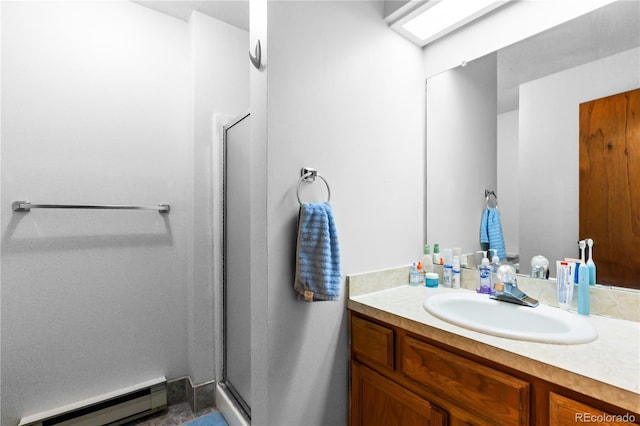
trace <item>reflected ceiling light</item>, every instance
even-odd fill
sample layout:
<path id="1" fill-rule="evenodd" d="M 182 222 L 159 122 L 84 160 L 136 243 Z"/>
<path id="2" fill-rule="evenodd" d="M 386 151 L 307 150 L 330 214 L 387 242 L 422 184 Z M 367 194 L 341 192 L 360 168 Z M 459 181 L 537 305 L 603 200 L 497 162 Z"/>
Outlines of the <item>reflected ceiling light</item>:
<path id="1" fill-rule="evenodd" d="M 510 0 L 429 0 L 421 7 L 400 22 L 399 28 L 414 41 L 422 46 L 499 7 L 507 3 Z"/>

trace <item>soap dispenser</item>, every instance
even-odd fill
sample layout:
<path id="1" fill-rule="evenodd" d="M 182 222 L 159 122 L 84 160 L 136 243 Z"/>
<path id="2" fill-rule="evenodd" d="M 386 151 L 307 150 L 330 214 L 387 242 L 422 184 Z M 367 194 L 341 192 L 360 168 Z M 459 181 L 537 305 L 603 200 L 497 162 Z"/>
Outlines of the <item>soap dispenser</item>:
<path id="1" fill-rule="evenodd" d="M 489 260 L 486 256 L 486 252 L 484 252 L 484 256 L 481 262 L 479 269 L 480 276 L 479 281 L 479 287 L 477 290 L 478 293 L 487 294 L 491 294 L 492 286 L 492 281 L 490 264 Z"/>

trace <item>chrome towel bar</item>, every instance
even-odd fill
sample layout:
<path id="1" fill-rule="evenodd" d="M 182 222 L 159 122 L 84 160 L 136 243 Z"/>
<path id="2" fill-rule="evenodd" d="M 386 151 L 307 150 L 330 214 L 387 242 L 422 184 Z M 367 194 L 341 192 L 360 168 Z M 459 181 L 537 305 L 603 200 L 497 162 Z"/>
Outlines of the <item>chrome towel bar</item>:
<path id="1" fill-rule="evenodd" d="M 80 205 L 58 204 L 33 204 L 29 201 L 13 201 L 12 206 L 14 212 L 28 212 L 32 209 L 38 208 L 49 209 L 103 209 L 126 210 L 155 210 L 161 213 L 170 213 L 170 204 L 160 204 L 156 206 L 146 206 L 124 205 Z"/>

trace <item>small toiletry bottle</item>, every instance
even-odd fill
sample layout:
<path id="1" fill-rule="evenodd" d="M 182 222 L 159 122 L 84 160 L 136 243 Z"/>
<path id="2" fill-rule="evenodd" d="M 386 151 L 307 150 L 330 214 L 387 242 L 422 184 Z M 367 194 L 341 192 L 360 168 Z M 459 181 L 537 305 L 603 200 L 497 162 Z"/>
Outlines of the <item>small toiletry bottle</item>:
<path id="1" fill-rule="evenodd" d="M 452 269 L 452 288 L 456 288 L 456 289 L 460 288 L 461 271 L 460 268 L 460 260 L 459 256 L 454 256 L 453 258 Z"/>
<path id="2" fill-rule="evenodd" d="M 431 264 L 433 264 L 432 260 L 433 260 L 431 253 L 430 245 L 426 244 L 423 249 L 423 254 L 422 261 L 423 267 L 427 264 L 427 260 L 425 259 L 430 258 L 431 260 Z"/>
<path id="3" fill-rule="evenodd" d="M 468 260 L 469 254 L 464 254 L 460 255 L 460 264 L 462 268 L 467 268 L 468 266 Z"/>
<path id="4" fill-rule="evenodd" d="M 590 302 L 589 273 L 588 269 L 585 263 L 581 261 L 578 271 L 578 314 L 585 315 L 590 315 Z"/>
<path id="5" fill-rule="evenodd" d="M 493 256 L 491 260 L 491 269 L 493 273 L 496 273 L 500 265 L 500 260 L 498 256 L 497 255 L 497 250 L 493 249 L 492 251 L 494 252 Z"/>
<path id="6" fill-rule="evenodd" d="M 417 268 L 417 264 L 414 262 L 411 267 L 410 271 L 409 284 L 412 286 L 417 286 L 421 283 L 421 278 Z"/>
<path id="7" fill-rule="evenodd" d="M 443 286 L 448 288 L 452 287 L 452 249 L 443 249 L 443 262 L 444 266 L 443 271 Z"/>
<path id="8" fill-rule="evenodd" d="M 462 258 L 461 248 L 454 248 L 453 247 L 452 252 L 453 257 L 458 256 L 461 262 Z"/>
<path id="9" fill-rule="evenodd" d="M 435 265 L 439 265 L 440 263 L 440 255 L 439 244 L 435 243 L 437 244 L 434 244 L 433 253 L 433 264 Z"/>
<path id="10" fill-rule="evenodd" d="M 423 261 L 423 267 L 425 275 L 427 273 L 434 272 L 434 268 L 433 261 L 431 255 L 425 255 Z"/>
<path id="11" fill-rule="evenodd" d="M 479 270 L 480 278 L 479 287 L 477 291 L 478 293 L 487 294 L 491 294 L 492 285 L 492 281 L 490 265 L 489 260 L 486 256 L 482 260 Z"/>

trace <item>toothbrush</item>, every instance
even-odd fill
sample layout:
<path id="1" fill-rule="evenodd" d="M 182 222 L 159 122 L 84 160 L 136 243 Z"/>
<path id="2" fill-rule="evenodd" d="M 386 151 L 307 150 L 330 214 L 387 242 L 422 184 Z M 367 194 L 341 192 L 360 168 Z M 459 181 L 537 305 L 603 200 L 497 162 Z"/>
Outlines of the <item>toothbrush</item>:
<path id="1" fill-rule="evenodd" d="M 576 265 L 576 271 L 578 279 L 576 282 L 579 284 L 580 280 L 581 266 L 582 268 L 583 266 L 588 274 L 588 269 L 586 265 L 585 256 L 586 240 L 581 240 L 577 243 L 579 244 L 580 254 L 580 263 Z M 589 280 L 587 276 L 587 278 L 587 284 Z"/>
<path id="2" fill-rule="evenodd" d="M 587 262 L 586 261 L 589 272 L 589 285 L 593 286 L 596 282 L 596 266 L 593 260 L 593 250 L 592 252 L 593 244 L 593 240 L 589 238 L 588 240 L 587 238 L 587 243 L 589 250 L 589 258 Z"/>
<path id="3" fill-rule="evenodd" d="M 589 315 L 590 311 L 590 304 L 589 299 L 590 295 L 589 290 L 589 273 L 588 268 L 585 262 L 585 248 L 586 244 L 584 239 L 579 242 L 579 247 L 581 251 L 581 262 L 578 271 L 578 278 L 579 282 L 578 287 L 578 314 L 583 315 Z"/>

